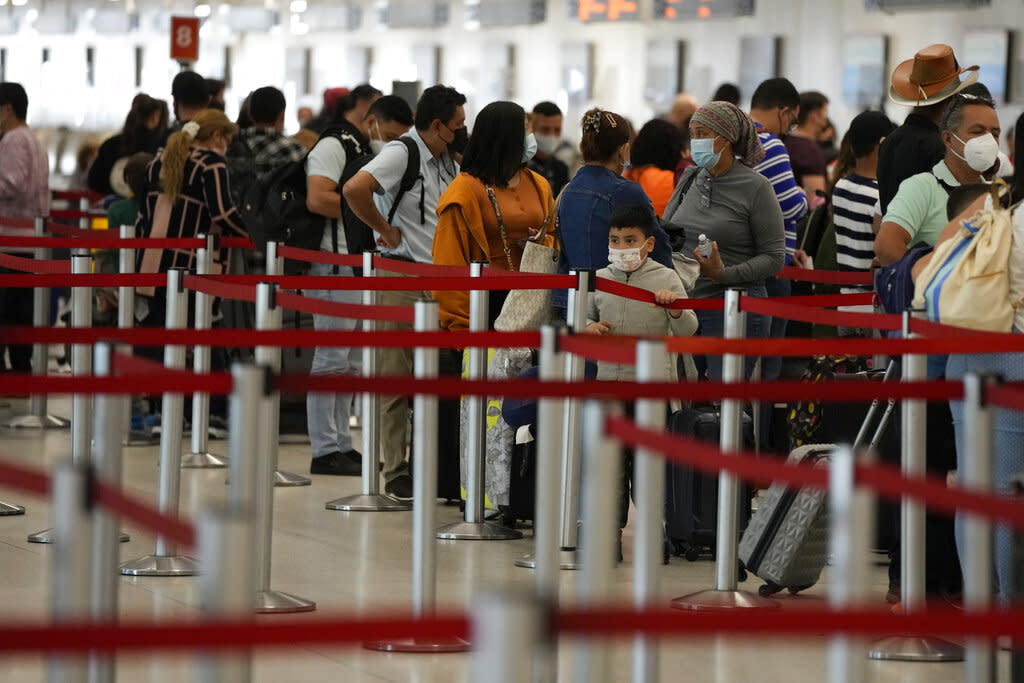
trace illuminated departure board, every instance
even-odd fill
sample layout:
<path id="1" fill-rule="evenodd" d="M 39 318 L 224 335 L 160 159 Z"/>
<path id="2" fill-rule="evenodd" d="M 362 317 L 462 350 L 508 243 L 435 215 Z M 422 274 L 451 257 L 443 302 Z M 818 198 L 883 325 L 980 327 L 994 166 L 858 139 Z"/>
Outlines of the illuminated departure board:
<path id="1" fill-rule="evenodd" d="M 752 16 L 754 12 L 754 0 L 654 0 L 654 17 L 662 19 L 684 21 L 700 19 L 728 18 L 742 16 Z"/>
<path id="2" fill-rule="evenodd" d="M 546 17 L 546 0 L 481 0 L 466 2 L 466 21 L 477 21 L 481 27 L 493 27 L 538 24 L 544 21 Z"/>
<path id="3" fill-rule="evenodd" d="M 570 17 L 575 18 L 584 23 L 615 22 L 620 21 L 633 21 L 640 18 L 638 0 L 571 0 L 569 4 Z"/>

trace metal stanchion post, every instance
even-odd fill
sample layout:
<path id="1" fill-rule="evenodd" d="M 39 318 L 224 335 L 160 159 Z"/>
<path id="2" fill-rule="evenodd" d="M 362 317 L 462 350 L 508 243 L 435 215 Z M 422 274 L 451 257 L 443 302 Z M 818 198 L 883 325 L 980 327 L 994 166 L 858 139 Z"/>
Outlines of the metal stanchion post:
<path id="1" fill-rule="evenodd" d="M 118 329 L 132 329 L 135 325 L 135 287 L 128 285 L 121 285 L 118 290 Z M 156 440 L 145 429 L 133 430 L 131 422 L 132 418 L 131 402 L 129 398 L 129 409 L 125 411 L 122 439 L 122 443 L 126 446 L 135 446 L 152 445 Z M 129 275 L 135 272 L 136 249 L 132 248 L 120 248 L 119 253 L 119 273 L 123 275 Z M 135 239 L 135 230 L 134 225 L 121 225 L 120 230 L 121 239 Z M 132 354 L 132 346 L 127 345 L 121 345 L 120 353 Z"/>
<path id="2" fill-rule="evenodd" d="M 75 393 L 72 397 L 72 416 L 71 427 L 72 457 L 75 464 L 83 467 L 91 460 L 92 394 Z M 92 326 L 92 287 L 73 287 L 71 293 L 71 325 L 76 328 L 87 328 Z M 71 351 L 72 371 L 75 376 L 89 375 L 92 370 L 92 346 L 87 344 L 73 344 Z M 75 254 L 71 256 L 72 274 L 87 274 L 91 272 L 92 258 L 86 249 L 85 254 Z M 52 528 L 28 535 L 27 542 L 46 544 L 53 543 Z"/>
<path id="3" fill-rule="evenodd" d="M 259 425 L 260 437 L 255 450 L 256 457 L 255 494 L 252 507 L 254 514 L 254 538 L 253 551 L 256 567 L 256 588 L 255 611 L 259 613 L 287 613 L 313 611 L 316 606 L 314 602 L 287 593 L 271 590 L 274 475 L 277 468 L 278 454 L 280 393 L 273 391 L 261 396 L 259 413 L 254 424 Z M 277 330 L 281 328 L 282 312 L 275 302 L 276 285 L 272 283 L 259 283 L 257 289 L 256 314 L 258 330 Z M 281 347 L 257 346 L 255 362 L 271 375 L 280 372 L 281 358 Z"/>
<path id="4" fill-rule="evenodd" d="M 925 510 L 923 504 L 904 497 L 901 506 L 901 606 L 903 612 L 919 611 L 925 605 Z M 962 661 L 963 651 L 960 646 L 937 638 L 895 636 L 878 641 L 872 647 L 868 657 L 875 659 L 910 661 Z M 903 421 L 902 444 L 902 469 L 906 476 L 924 476 L 926 469 L 926 403 L 922 400 L 903 400 L 902 409 Z M 924 381 L 927 376 L 926 367 L 927 357 L 922 355 L 903 355 L 903 381 Z M 904 315 L 903 333 L 905 338 L 912 338 L 909 328 L 912 313 L 908 310 Z"/>
<path id="5" fill-rule="evenodd" d="M 226 461 L 208 451 L 210 406 L 210 395 L 203 392 L 193 392 L 192 415 L 191 452 L 183 457 L 181 467 L 186 468 L 226 468 Z M 197 290 L 194 294 L 195 299 L 194 326 L 195 330 L 206 330 L 212 328 L 212 313 L 213 297 Z M 216 248 L 215 235 L 199 235 L 206 242 L 206 246 L 197 250 L 196 257 L 197 275 L 208 275 L 211 271 L 213 252 Z M 198 374 L 211 372 L 211 346 L 195 346 L 193 350 L 193 371 Z"/>
<path id="6" fill-rule="evenodd" d="M 617 489 L 621 478 L 622 464 L 621 443 L 605 434 L 605 407 L 600 401 L 589 400 L 584 404 L 582 413 L 583 449 L 587 462 L 583 472 L 583 523 L 582 572 L 579 602 L 581 607 L 594 606 L 607 601 L 611 594 L 612 574 L 616 565 L 616 542 L 618 527 L 617 506 L 608 504 L 608 493 Z M 608 648 L 588 638 L 577 646 L 574 669 L 577 683 L 603 683 L 610 680 L 610 662 Z"/>
<path id="7" fill-rule="evenodd" d="M 740 503 L 739 482 L 736 476 L 722 470 L 719 474 L 717 535 L 716 540 L 716 588 L 676 598 L 671 603 L 674 608 L 691 610 L 749 608 L 778 608 L 778 602 L 746 591 L 738 591 L 738 516 Z M 736 399 L 722 400 L 721 412 L 720 449 L 726 454 L 741 450 L 742 401 Z M 746 315 L 740 308 L 741 290 L 729 288 L 726 292 L 724 303 L 724 337 L 728 339 L 742 339 L 746 333 Z M 726 353 L 723 357 L 723 381 L 727 383 L 741 383 L 745 381 L 744 356 Z"/>
<path id="8" fill-rule="evenodd" d="M 581 470 L 580 439 L 581 405 L 577 399 L 562 399 L 562 422 L 560 436 L 561 499 L 559 504 L 560 534 L 559 568 L 563 570 L 575 570 L 579 568 L 577 548 L 579 516 L 579 491 Z M 577 280 L 577 287 L 568 291 L 568 314 L 571 332 L 578 333 L 586 328 L 588 297 L 594 288 L 595 278 L 593 271 L 569 271 Z M 575 382 L 583 381 L 585 375 L 585 359 L 569 353 L 565 359 L 563 380 Z M 533 556 L 527 555 L 514 560 L 516 566 L 531 568 L 536 567 Z"/>
<path id="9" fill-rule="evenodd" d="M 95 511 L 92 541 L 93 548 L 91 586 L 91 613 L 94 619 L 102 621 L 116 621 L 118 616 L 119 560 L 119 524 L 117 515 L 101 507 Z M 95 397 L 93 462 L 97 479 L 114 488 L 121 488 L 122 476 L 122 418 L 130 397 L 102 394 Z M 115 679 L 115 659 L 113 655 L 92 653 L 89 662 L 89 683 L 112 683 Z M 107 343 L 98 343 L 95 348 L 94 373 L 98 376 L 111 376 L 113 347 Z"/>
<path id="10" fill-rule="evenodd" d="M 263 435 L 252 427 L 262 416 L 262 399 L 268 388 L 266 371 L 254 365 L 236 364 L 231 367 L 232 381 L 232 391 L 229 401 L 229 476 L 228 505 L 230 509 L 252 515 L 255 507 L 256 473 L 256 459 L 253 455 L 259 448 L 258 441 Z"/>
<path id="11" fill-rule="evenodd" d="M 250 554 L 251 528 L 248 511 L 235 509 L 205 511 L 200 517 L 198 525 L 198 553 L 204 568 L 199 581 L 201 603 L 205 614 L 219 618 L 243 619 L 251 610 L 254 585 Z M 198 656 L 194 682 L 199 683 L 248 683 L 252 677 L 251 653 L 221 655 L 203 654 Z M 262 373 L 256 372 L 256 382 L 262 382 Z M 237 437 L 233 431 L 228 438 L 233 440 Z M 253 399 L 258 402 L 258 393 Z"/>
<path id="12" fill-rule="evenodd" d="M 278 256 L 277 251 L 278 244 L 272 241 L 267 243 L 266 250 L 266 274 L 269 276 L 280 275 L 284 275 L 283 258 Z M 274 477 L 274 485 L 283 487 L 298 486 L 306 486 L 311 485 L 312 481 L 310 478 L 297 474 L 280 470 L 275 470 Z M 278 412 L 275 418 L 275 424 L 279 424 L 280 417 Z"/>
<path id="13" fill-rule="evenodd" d="M 43 394 L 32 394 L 29 400 L 29 414 L 13 417 L 5 425 L 11 428 L 32 428 L 39 429 L 58 428 L 62 429 L 70 426 L 70 420 L 48 414 L 47 409 L 47 396 Z M 50 326 L 50 289 L 45 287 L 33 288 L 33 327 L 44 328 Z M 33 374 L 39 376 L 47 375 L 49 345 L 41 343 L 33 344 L 31 363 Z M 46 218 L 39 217 L 35 219 L 34 237 L 46 237 Z M 37 260 L 47 260 L 51 258 L 51 250 L 47 247 L 35 247 L 33 257 Z M 0 514 L 20 514 L 25 509 L 20 507 L 20 512 L 13 513 L 0 510 Z"/>
<path id="14" fill-rule="evenodd" d="M 658 600 L 659 588 L 658 574 L 664 551 L 665 464 L 660 455 L 646 448 L 637 448 L 633 460 L 633 479 L 636 487 L 633 602 L 637 608 L 649 607 Z M 667 380 L 666 369 L 669 360 L 665 342 L 641 341 L 637 343 L 636 374 L 638 382 L 662 382 Z M 659 679 L 658 652 L 656 642 L 647 637 L 636 636 L 633 643 L 632 668 L 632 683 L 656 683 Z M 666 402 L 659 400 L 643 399 L 636 402 L 636 421 L 639 426 L 656 431 L 664 431 L 666 418 Z"/>
<path id="15" fill-rule="evenodd" d="M 922 503 L 905 496 L 901 503 L 901 609 L 903 613 L 919 612 L 925 607 L 925 559 L 926 509 Z M 885 638 L 873 644 L 868 655 L 871 659 L 925 662 L 943 662 L 962 661 L 964 654 L 962 646 L 937 638 L 899 635 Z M 927 421 L 926 402 L 921 399 L 905 399 L 902 404 L 901 465 L 904 476 L 921 477 L 926 474 Z M 920 382 L 927 380 L 927 355 L 907 354 L 902 357 L 903 381 L 908 382 Z M 903 317 L 903 338 L 913 338 L 909 325 L 914 312 L 907 310 Z"/>
<path id="16" fill-rule="evenodd" d="M 56 469 L 53 480 L 54 544 L 52 579 L 52 614 L 55 622 L 85 620 L 89 617 L 91 555 L 93 548 L 92 540 L 91 477 L 86 463 L 78 464 L 64 462 Z M 88 662 L 84 655 L 52 655 L 47 662 L 47 683 L 83 683 L 87 682 Z"/>
<path id="17" fill-rule="evenodd" d="M 981 494 L 991 494 L 993 490 L 993 411 L 987 401 L 986 389 L 999 381 L 996 376 L 968 373 L 964 379 L 964 419 L 965 439 L 970 457 L 963 458 L 964 468 L 959 474 L 963 487 Z M 971 612 L 985 612 L 992 606 L 993 550 L 993 528 L 988 519 L 968 512 L 965 516 L 963 532 L 964 553 L 962 559 L 964 567 L 963 586 L 964 609 Z M 994 683 L 997 673 L 995 651 L 991 642 L 983 639 L 967 638 L 965 653 L 964 679 L 978 683 Z"/>
<path id="18" fill-rule="evenodd" d="M 433 395 L 416 394 L 413 399 L 413 480 L 412 599 L 414 615 L 418 617 L 428 616 L 434 612 L 436 596 L 436 545 L 434 537 L 436 514 L 438 456 L 436 435 L 438 416 L 438 397 Z M 366 649 L 392 652 L 415 653 L 442 653 L 466 651 L 470 646 L 463 639 L 407 639 L 364 642 Z M 439 371 L 438 349 L 417 347 L 414 352 L 414 375 L 416 379 L 436 379 Z M 436 301 L 427 299 L 415 303 L 415 332 L 437 331 L 439 324 L 439 307 Z"/>
<path id="19" fill-rule="evenodd" d="M 463 520 L 440 528 L 437 532 L 437 538 L 447 540 L 506 540 L 522 538 L 522 533 L 503 525 L 485 520 L 486 405 L 488 400 L 486 396 L 468 396 L 463 399 L 466 410 L 466 433 L 462 435 L 462 446 L 466 456 L 464 460 L 467 466 L 466 487 L 466 497 Z M 487 332 L 489 325 L 489 292 L 484 290 L 470 290 L 470 332 Z M 487 348 L 467 348 L 465 352 L 468 358 L 468 380 L 484 380 L 487 376 Z M 478 278 L 483 277 L 483 262 L 472 262 L 471 267 L 471 277 Z"/>
<path id="20" fill-rule="evenodd" d="M 362 416 L 361 420 L 362 438 L 362 489 L 360 494 L 346 496 L 327 502 L 326 509 L 344 511 L 403 511 L 412 509 L 411 503 L 380 492 L 379 464 L 380 460 L 380 394 L 366 392 L 362 397 Z M 379 351 L 376 347 L 366 346 L 362 352 L 362 374 L 364 378 L 377 377 Z M 362 277 L 371 278 L 375 277 L 373 261 L 376 252 L 368 251 L 363 253 Z M 377 306 L 377 293 L 370 285 L 362 294 L 362 303 L 367 306 Z M 364 330 L 369 332 L 376 329 L 375 321 L 363 321 Z"/>
<path id="21" fill-rule="evenodd" d="M 828 603 L 835 611 L 863 607 L 869 597 L 870 575 L 870 548 L 873 540 L 875 497 L 870 489 L 855 485 L 855 454 L 849 447 L 838 447 L 831 456 L 829 496 L 830 550 L 832 570 L 828 588 Z M 863 639 L 840 634 L 831 637 L 827 656 L 829 683 L 859 683 L 868 679 L 864 654 L 867 645 Z"/>
<path id="22" fill-rule="evenodd" d="M 162 513 L 174 517 L 178 516 L 180 487 L 183 426 L 183 395 L 179 393 L 164 393 L 162 399 L 159 488 L 158 506 Z M 121 564 L 121 574 L 143 576 L 188 576 L 196 573 L 196 564 L 193 558 L 177 554 L 177 549 L 171 541 L 162 535 L 157 535 L 155 553 Z M 172 268 L 168 273 L 166 323 L 167 329 L 184 329 L 187 321 L 188 296 L 183 287 L 184 270 Z M 170 370 L 181 370 L 185 369 L 186 351 L 183 345 L 165 345 L 164 350 L 164 366 Z"/>
<path id="23" fill-rule="evenodd" d="M 536 653 L 550 646 L 551 638 L 544 617 L 543 603 L 526 595 L 507 593 L 489 592 L 481 596 L 475 603 L 472 625 L 473 638 L 477 645 L 471 661 L 472 674 L 470 680 L 494 683 L 531 683 L 537 680 L 534 676 L 533 664 Z"/>

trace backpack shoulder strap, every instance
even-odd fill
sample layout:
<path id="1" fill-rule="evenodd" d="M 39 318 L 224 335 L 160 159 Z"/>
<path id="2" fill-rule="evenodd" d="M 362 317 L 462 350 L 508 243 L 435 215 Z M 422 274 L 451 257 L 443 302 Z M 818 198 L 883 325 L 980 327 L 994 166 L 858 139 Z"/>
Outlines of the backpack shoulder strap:
<path id="1" fill-rule="evenodd" d="M 662 215 L 662 219 L 667 219 L 679 206 L 695 180 L 701 169 L 695 166 L 684 171 L 685 177 L 673 193 Z"/>
<path id="2" fill-rule="evenodd" d="M 420 154 L 418 145 L 415 140 L 403 136 L 398 139 L 406 146 L 408 154 L 405 171 L 402 176 L 397 193 L 388 214 L 388 223 L 392 224 L 400 202 L 406 192 L 412 189 L 417 181 L 423 179 L 420 170 Z M 420 199 L 420 216 L 421 224 L 425 223 L 424 191 L 421 186 Z"/>

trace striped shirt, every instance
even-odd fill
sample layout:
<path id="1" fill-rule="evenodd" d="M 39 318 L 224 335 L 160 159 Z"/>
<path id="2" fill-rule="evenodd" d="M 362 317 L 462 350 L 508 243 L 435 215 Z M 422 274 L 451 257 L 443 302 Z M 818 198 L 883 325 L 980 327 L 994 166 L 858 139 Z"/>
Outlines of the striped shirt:
<path id="1" fill-rule="evenodd" d="M 765 151 L 765 158 L 753 168 L 770 182 L 783 214 L 786 252 L 785 263 L 789 265 L 796 249 L 797 231 L 796 222 L 807 213 L 808 203 L 805 193 L 797 184 L 793 174 L 788 153 L 785 146 L 779 138 L 765 130 L 760 124 L 756 124 L 760 141 Z"/>
<path id="2" fill-rule="evenodd" d="M 866 272 L 870 270 L 872 261 L 875 255 L 874 248 L 873 216 L 879 197 L 879 188 L 877 180 L 852 173 L 837 181 L 834 187 L 832 199 L 837 251 L 837 266 L 840 271 Z M 869 291 L 870 287 L 843 288 L 844 292 Z"/>
<path id="3" fill-rule="evenodd" d="M 224 157 L 210 150 L 192 148 L 185 163 L 182 193 L 172 206 L 161 190 L 160 174 L 162 167 L 164 150 L 160 150 L 147 169 L 147 194 L 140 208 L 136 230 L 139 237 L 166 238 L 190 238 L 200 234 L 219 234 L 227 236 L 247 236 L 247 232 L 230 195 L 227 166 Z M 173 268 L 194 268 L 195 249 L 146 249 L 141 252 L 138 273 L 164 273 Z M 219 271 L 219 264 L 227 263 L 225 250 L 215 258 L 215 271 Z M 140 289 L 141 293 L 148 294 L 152 292 Z"/>

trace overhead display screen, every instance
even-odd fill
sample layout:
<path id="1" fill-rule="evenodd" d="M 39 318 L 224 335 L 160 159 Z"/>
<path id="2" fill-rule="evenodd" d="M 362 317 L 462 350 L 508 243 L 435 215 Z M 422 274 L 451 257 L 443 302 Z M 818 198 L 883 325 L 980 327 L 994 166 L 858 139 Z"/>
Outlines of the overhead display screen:
<path id="1" fill-rule="evenodd" d="M 546 0 L 480 0 L 476 2 L 471 1 L 466 3 L 467 21 L 477 21 L 481 27 L 494 27 L 538 24 L 546 19 Z"/>
<path id="2" fill-rule="evenodd" d="M 754 14 L 754 0 L 654 0 L 654 18 L 683 21 L 750 16 Z"/>
<path id="3" fill-rule="evenodd" d="M 639 3 L 635 0 L 570 0 L 569 5 L 570 17 L 575 18 L 584 23 L 630 21 L 639 20 Z"/>
<path id="4" fill-rule="evenodd" d="M 909 9 L 946 9 L 986 7 L 991 6 L 991 0 L 865 0 L 865 8 L 869 10 L 876 10 L 895 11 Z"/>

